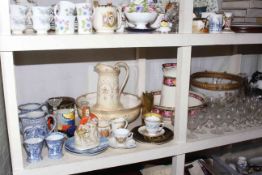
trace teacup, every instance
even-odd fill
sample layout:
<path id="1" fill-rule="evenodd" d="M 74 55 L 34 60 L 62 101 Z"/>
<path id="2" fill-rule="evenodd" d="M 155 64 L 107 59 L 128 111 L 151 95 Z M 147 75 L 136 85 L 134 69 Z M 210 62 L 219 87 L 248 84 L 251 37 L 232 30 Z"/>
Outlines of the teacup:
<path id="1" fill-rule="evenodd" d="M 145 123 L 146 131 L 147 131 L 149 135 L 154 135 L 161 131 L 163 129 L 164 123 L 162 123 L 160 118 L 156 116 L 147 116 L 149 117 L 145 117 L 144 121 Z"/>
<path id="2" fill-rule="evenodd" d="M 44 139 L 42 138 L 37 137 L 35 138 L 31 138 L 24 140 L 24 147 L 27 154 L 27 162 L 31 163 L 33 162 L 37 162 L 41 160 L 42 160 L 42 154 L 41 156 L 43 145 L 43 143 Z"/>
<path id="3" fill-rule="evenodd" d="M 33 111 L 31 112 L 19 114 L 19 119 L 21 123 L 21 132 L 23 135 L 24 139 L 32 138 L 35 137 L 39 137 L 44 138 L 55 129 L 56 125 L 56 119 L 52 115 L 48 115 L 43 111 Z M 48 128 L 47 122 L 48 118 L 51 118 L 53 122 L 53 124 L 50 130 Z"/>
<path id="4" fill-rule="evenodd" d="M 209 25 L 209 33 L 220 33 L 222 30 L 224 24 L 223 23 L 223 15 L 221 14 L 217 14 L 213 13 L 208 17 Z"/>
<path id="5" fill-rule="evenodd" d="M 11 16 L 10 24 L 11 30 L 13 34 L 22 34 L 23 32 L 26 28 L 26 16 Z"/>
<path id="6" fill-rule="evenodd" d="M 45 139 L 48 149 L 48 157 L 52 159 L 59 159 L 63 157 L 63 146 L 65 139 L 65 135 L 59 132 L 54 132 L 50 134 L 45 138 Z"/>
<path id="7" fill-rule="evenodd" d="M 66 15 L 62 16 L 61 15 L 59 16 L 55 16 L 55 28 L 56 34 L 72 34 L 74 33 L 75 17 L 73 16 L 64 16 Z"/>
<path id="8" fill-rule="evenodd" d="M 78 26 L 78 33 L 81 34 L 88 34 L 92 33 L 92 17 L 87 15 L 88 16 L 77 16 Z"/>
<path id="9" fill-rule="evenodd" d="M 110 124 L 111 129 L 113 130 L 121 128 L 127 128 L 128 124 L 128 121 L 122 117 L 118 117 L 120 118 L 117 118 L 110 120 L 109 124 Z"/>
<path id="10" fill-rule="evenodd" d="M 43 111 L 47 112 L 47 106 L 45 104 L 37 103 L 24 103 L 26 104 L 22 104 L 18 106 L 19 111 L 21 112 L 19 113 L 25 113 L 35 111 Z"/>
<path id="11" fill-rule="evenodd" d="M 51 12 L 51 7 L 47 6 L 35 6 L 31 7 L 33 15 L 34 16 L 49 16 Z"/>
<path id="12" fill-rule="evenodd" d="M 127 140 L 132 139 L 133 135 L 134 134 L 127 129 L 123 128 L 119 128 L 114 130 L 113 131 L 113 135 L 117 142 L 121 144 L 125 143 Z"/>
<path id="13" fill-rule="evenodd" d="M 93 9 L 92 8 L 92 4 L 90 3 L 78 3 L 75 5 L 76 7 L 77 16 L 87 16 L 91 17 Z"/>
<path id="14" fill-rule="evenodd" d="M 26 16 L 26 12 L 27 14 L 28 7 L 27 7 L 23 5 L 11 4 L 10 7 L 10 12 L 11 16 L 18 16 L 22 17 Z"/>
<path id="15" fill-rule="evenodd" d="M 108 137 L 110 134 L 110 126 L 108 121 L 104 120 L 99 120 L 98 125 L 98 131 L 100 136 L 103 137 Z"/>
<path id="16" fill-rule="evenodd" d="M 55 5 L 54 8 L 54 15 L 57 16 L 57 15 L 60 16 L 73 16 L 74 14 L 75 8 L 75 4 L 69 1 L 61 1 Z"/>

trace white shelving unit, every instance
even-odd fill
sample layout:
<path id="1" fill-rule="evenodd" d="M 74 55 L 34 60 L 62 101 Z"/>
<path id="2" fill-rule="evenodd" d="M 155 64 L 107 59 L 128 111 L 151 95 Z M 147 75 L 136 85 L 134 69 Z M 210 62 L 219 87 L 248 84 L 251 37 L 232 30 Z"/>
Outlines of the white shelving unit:
<path id="1" fill-rule="evenodd" d="M 224 45 L 255 44 L 262 44 L 262 34 L 192 34 L 192 14 L 193 4 L 192 0 L 182 0 L 180 3 L 180 21 L 178 34 L 113 34 L 71 35 L 19 35 L 14 36 L 10 34 L 9 8 L 9 0 L 0 0 L 0 51 L 3 81 L 7 123 L 12 161 L 13 175 L 40 175 L 44 174 L 55 175 L 70 174 L 90 171 L 122 165 L 167 157 L 173 157 L 173 174 L 182 175 L 184 170 L 184 166 L 185 154 L 191 152 L 243 141 L 262 137 L 262 128 L 254 128 L 244 131 L 238 131 L 225 135 L 216 137 L 209 135 L 201 137 L 195 140 L 186 140 L 186 134 L 189 82 L 191 58 L 191 51 L 193 46 Z M 46 157 L 46 148 L 44 151 L 44 160 L 35 164 L 30 164 L 26 163 L 24 150 L 21 142 L 17 112 L 16 84 L 14 66 L 14 57 L 13 52 L 18 51 L 49 50 L 81 49 L 114 48 L 164 47 L 171 47 L 169 46 L 178 47 L 177 58 L 178 67 L 177 69 L 176 114 L 174 131 L 175 135 L 174 141 L 161 145 L 153 145 L 138 143 L 137 148 L 128 150 L 109 149 L 105 152 L 96 156 L 89 157 L 73 155 L 66 152 L 64 157 L 60 160 L 51 160 Z M 145 63 L 143 59 L 138 59 L 140 72 L 145 73 Z M 144 90 L 144 84 L 145 76 L 141 75 L 139 82 L 140 91 Z"/>

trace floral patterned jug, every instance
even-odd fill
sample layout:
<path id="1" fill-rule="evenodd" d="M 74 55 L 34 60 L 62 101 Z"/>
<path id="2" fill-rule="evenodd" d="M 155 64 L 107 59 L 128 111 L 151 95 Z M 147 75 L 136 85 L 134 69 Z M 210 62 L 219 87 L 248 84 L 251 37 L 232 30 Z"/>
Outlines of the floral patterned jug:
<path id="1" fill-rule="evenodd" d="M 129 74 L 129 68 L 127 64 L 123 62 L 118 62 L 113 66 L 102 64 L 100 63 L 95 66 L 95 72 L 97 72 L 99 77 L 98 79 L 97 90 L 97 101 L 95 106 L 93 107 L 97 110 L 99 109 L 108 110 L 112 110 L 122 109 L 123 107 L 120 101 L 120 96 L 127 82 Z M 124 81 L 119 89 L 119 79 L 120 69 L 121 67 L 125 69 L 125 76 Z"/>

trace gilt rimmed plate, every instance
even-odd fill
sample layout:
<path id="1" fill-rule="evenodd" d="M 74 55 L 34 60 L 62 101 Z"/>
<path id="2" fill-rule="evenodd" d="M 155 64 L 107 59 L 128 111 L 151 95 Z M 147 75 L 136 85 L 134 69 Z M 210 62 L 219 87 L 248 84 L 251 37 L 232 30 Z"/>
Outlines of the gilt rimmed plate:
<path id="1" fill-rule="evenodd" d="M 90 156 L 99 154 L 99 153 L 103 152 L 109 147 L 109 143 L 107 138 L 103 137 L 100 138 L 100 144 L 96 147 L 90 149 L 82 150 L 77 149 L 75 145 L 74 137 L 70 137 L 72 138 L 67 139 L 65 143 L 65 148 L 68 152 L 80 155 L 90 155 Z"/>
<path id="2" fill-rule="evenodd" d="M 172 140 L 174 135 L 173 131 L 166 127 L 164 127 L 165 133 L 161 135 L 156 137 L 154 136 L 155 137 L 149 136 L 147 136 L 140 134 L 138 130 L 141 126 L 138 126 L 134 128 L 130 131 L 133 132 L 133 137 L 136 141 L 145 143 L 158 144 L 163 144 L 168 142 Z"/>
<path id="3" fill-rule="evenodd" d="M 164 128 L 162 129 L 158 132 L 154 134 L 152 134 L 148 133 L 145 126 L 142 126 L 138 128 L 138 132 L 144 136 L 151 137 L 157 137 L 163 135 L 165 133 L 165 129 Z"/>

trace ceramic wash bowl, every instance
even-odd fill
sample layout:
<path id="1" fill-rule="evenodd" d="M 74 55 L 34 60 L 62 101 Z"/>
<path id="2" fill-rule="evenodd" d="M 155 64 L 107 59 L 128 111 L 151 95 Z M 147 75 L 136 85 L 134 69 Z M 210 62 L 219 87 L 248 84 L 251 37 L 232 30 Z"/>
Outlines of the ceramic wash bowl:
<path id="1" fill-rule="evenodd" d="M 161 114 L 163 117 L 165 122 L 166 121 L 171 122 L 173 119 L 175 115 L 175 109 L 171 107 L 168 107 L 160 106 L 161 92 L 162 91 L 153 91 L 154 99 L 152 111 Z M 206 100 L 204 96 L 202 94 L 191 91 L 189 93 L 188 107 L 189 105 L 189 115 L 193 114 L 197 112 L 206 106 Z"/>
<path id="2" fill-rule="evenodd" d="M 92 107 L 96 104 L 97 93 L 88 93 L 77 97 L 76 101 L 77 111 L 80 118 L 82 117 L 81 114 L 80 104 L 83 102 L 87 102 L 90 108 L 90 111 L 96 115 L 99 119 L 104 120 L 110 120 L 114 118 L 123 117 L 130 123 L 131 122 L 132 122 L 138 118 L 141 110 L 141 99 L 137 96 L 132 94 L 126 93 L 122 93 L 120 97 L 120 101 L 123 106 L 123 109 L 115 110 L 96 110 Z"/>

